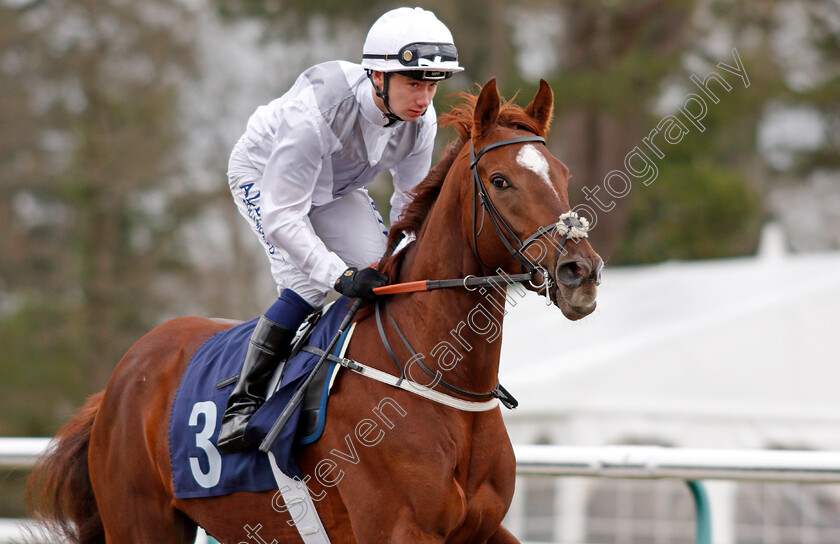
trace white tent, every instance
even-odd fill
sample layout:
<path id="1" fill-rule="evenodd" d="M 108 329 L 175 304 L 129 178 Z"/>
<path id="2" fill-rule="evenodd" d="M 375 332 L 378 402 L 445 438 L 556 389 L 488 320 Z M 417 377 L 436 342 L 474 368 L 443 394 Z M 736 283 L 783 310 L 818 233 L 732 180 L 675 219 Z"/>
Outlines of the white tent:
<path id="1" fill-rule="evenodd" d="M 532 293 L 523 298 L 511 293 L 504 329 L 500 381 L 520 402 L 519 409 L 503 412 L 513 443 L 547 443 L 586 446 L 637 443 L 703 448 L 777 448 L 840 450 L 840 252 L 817 254 L 787 254 L 770 242 L 754 257 L 605 269 L 596 312 L 574 323 Z M 554 482 L 519 482 L 507 523 L 513 531 L 537 541 L 548 534 L 566 541 L 581 541 L 601 531 L 616 535 L 636 534 L 643 541 L 657 531 L 668 531 L 668 539 L 692 533 L 691 514 L 680 530 L 671 510 L 657 518 L 660 523 L 612 514 L 598 519 L 598 509 L 617 503 L 625 514 L 653 501 L 644 482 L 627 487 L 591 480 L 559 479 Z M 834 529 L 814 505 L 840 501 L 835 489 L 822 496 L 820 490 L 777 490 L 760 501 L 784 506 L 786 514 L 754 526 L 749 509 L 764 491 L 720 481 L 706 485 L 712 502 L 715 542 L 729 544 L 760 530 L 802 532 L 816 524 Z M 686 500 L 687 492 L 674 483 L 659 482 L 657 504 L 664 507 Z M 815 542 L 829 538 L 822 532 Z"/>
<path id="2" fill-rule="evenodd" d="M 531 442 L 538 438 L 556 443 L 596 445 L 649 436 L 676 446 L 764 448 L 773 445 L 840 449 L 840 253 L 788 254 L 768 249 L 757 257 L 605 269 L 596 312 L 579 322 L 568 322 L 556 307 L 546 307 L 543 299 L 531 294 L 509 309 L 504 328 L 501 381 L 521 401 L 519 410 L 505 413 L 514 441 Z M 598 418 L 599 430 L 582 429 L 572 421 L 575 417 Z M 824 424 L 833 431 L 823 436 L 811 434 Z M 706 432 L 685 426 L 689 422 L 700 425 Z M 734 429 L 736 421 L 748 426 Z"/>

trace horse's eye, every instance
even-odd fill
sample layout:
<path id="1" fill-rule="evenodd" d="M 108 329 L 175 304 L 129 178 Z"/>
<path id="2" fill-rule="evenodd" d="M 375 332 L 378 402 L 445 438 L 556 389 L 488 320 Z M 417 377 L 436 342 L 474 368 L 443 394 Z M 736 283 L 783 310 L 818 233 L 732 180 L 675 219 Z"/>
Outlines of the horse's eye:
<path id="1" fill-rule="evenodd" d="M 491 178 L 491 184 L 496 188 L 500 190 L 507 189 L 511 186 L 504 177 L 497 175 Z"/>

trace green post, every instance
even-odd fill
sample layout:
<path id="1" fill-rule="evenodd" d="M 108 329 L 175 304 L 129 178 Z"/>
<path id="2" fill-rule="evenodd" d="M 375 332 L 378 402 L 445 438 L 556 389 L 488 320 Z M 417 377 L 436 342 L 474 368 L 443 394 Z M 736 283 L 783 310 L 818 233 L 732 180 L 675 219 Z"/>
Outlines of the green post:
<path id="1" fill-rule="evenodd" d="M 712 544 L 711 523 L 711 516 L 708 498 L 705 488 L 701 482 L 697 481 L 686 481 L 694 499 L 696 516 L 696 540 L 697 544 Z"/>

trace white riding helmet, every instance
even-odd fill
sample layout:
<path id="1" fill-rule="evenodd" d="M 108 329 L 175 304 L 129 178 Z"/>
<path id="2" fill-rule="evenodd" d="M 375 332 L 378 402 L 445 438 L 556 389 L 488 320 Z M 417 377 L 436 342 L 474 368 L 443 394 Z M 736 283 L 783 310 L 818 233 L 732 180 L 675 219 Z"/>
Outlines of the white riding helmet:
<path id="1" fill-rule="evenodd" d="M 403 7 L 386 12 L 373 24 L 364 43 L 362 67 L 366 69 L 384 72 L 402 72 L 416 79 L 425 80 L 440 80 L 449 78 L 453 73 L 463 71 L 464 68 L 458 65 L 457 52 L 451 32 L 432 12 L 418 7 L 414 8 Z"/>

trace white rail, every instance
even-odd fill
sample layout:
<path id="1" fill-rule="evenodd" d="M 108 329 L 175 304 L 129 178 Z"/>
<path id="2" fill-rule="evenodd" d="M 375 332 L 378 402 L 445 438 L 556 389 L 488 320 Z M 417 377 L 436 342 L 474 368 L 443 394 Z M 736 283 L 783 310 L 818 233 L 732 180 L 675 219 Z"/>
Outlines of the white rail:
<path id="1" fill-rule="evenodd" d="M 682 480 L 745 480 L 770 482 L 840 483 L 840 452 L 771 450 L 741 450 L 666 448 L 659 446 L 614 446 L 592 447 L 570 446 L 520 446 L 513 446 L 516 453 L 516 470 L 519 475 L 570 476 L 588 476 L 604 478 L 676 478 Z M 47 447 L 49 438 L 0 438 L 0 468 L 30 468 Z"/>
<path id="2" fill-rule="evenodd" d="M 616 446 L 594 447 L 529 445 L 514 446 L 517 462 L 517 474 L 524 476 L 573 476 L 619 478 L 655 479 L 668 478 L 687 481 L 695 500 L 697 519 L 697 544 L 711 543 L 711 525 L 708 502 L 700 480 L 723 480 L 814 483 L 840 483 L 840 452 L 743 450 L 665 448 L 657 446 Z M 31 467 L 48 446 L 49 438 L 0 438 L 0 469 L 26 469 Z M 16 520 L 0 520 L 0 543 L 19 531 Z M 197 542 L 207 542 L 202 533 Z"/>
<path id="3" fill-rule="evenodd" d="M 0 438 L 0 468 L 6 469 L 15 468 L 31 468 L 35 463 L 38 457 L 45 451 L 50 439 L 46 438 Z"/>
<path id="4" fill-rule="evenodd" d="M 666 478 L 689 480 L 727 480 L 814 483 L 840 483 L 840 452 L 669 448 L 656 446 L 615 446 L 593 447 L 533 445 L 518 445 L 514 447 L 517 460 L 517 473 L 521 475 L 576 476 L 655 479 Z M 49 438 L 0 438 L 0 469 L 30 468 L 45 450 L 49 442 Z"/>
<path id="5" fill-rule="evenodd" d="M 840 452 L 773 450 L 689 449 L 652 446 L 614 446 L 596 447 L 515 445 L 518 475 L 577 476 L 654 479 L 669 478 L 688 480 L 723 480 L 816 483 L 840 483 Z"/>

